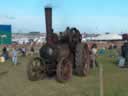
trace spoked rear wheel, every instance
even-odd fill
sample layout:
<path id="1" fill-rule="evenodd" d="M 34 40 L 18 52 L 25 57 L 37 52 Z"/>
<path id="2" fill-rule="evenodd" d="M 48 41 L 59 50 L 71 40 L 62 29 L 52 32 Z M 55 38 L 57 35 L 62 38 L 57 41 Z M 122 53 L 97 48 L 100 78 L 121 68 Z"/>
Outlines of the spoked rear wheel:
<path id="1" fill-rule="evenodd" d="M 61 82 L 65 82 L 71 79 L 72 75 L 72 63 L 70 62 L 71 61 L 66 58 L 63 59 L 61 59 L 58 64 L 57 67 L 56 73 L 57 81 Z"/>
<path id="2" fill-rule="evenodd" d="M 90 57 L 89 50 L 87 44 L 83 44 L 82 43 L 78 44 L 76 48 L 75 61 L 76 68 L 75 69 L 75 73 L 80 76 L 84 76 L 88 75 L 88 74 L 90 67 Z"/>
<path id="3" fill-rule="evenodd" d="M 37 57 L 33 59 L 32 58 L 32 62 L 31 60 L 27 67 L 27 71 L 28 79 L 32 81 L 35 81 L 41 79 L 44 75 L 45 77 L 45 67 L 43 61 L 42 62 L 41 58 Z"/>

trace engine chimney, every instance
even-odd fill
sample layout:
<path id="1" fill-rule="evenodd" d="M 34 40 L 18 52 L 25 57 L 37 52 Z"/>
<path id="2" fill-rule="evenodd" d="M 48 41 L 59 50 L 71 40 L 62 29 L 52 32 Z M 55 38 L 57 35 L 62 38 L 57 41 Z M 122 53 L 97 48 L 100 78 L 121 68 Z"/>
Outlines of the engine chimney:
<path id="1" fill-rule="evenodd" d="M 52 32 L 52 8 L 50 7 L 45 7 L 45 16 L 46 30 L 46 40 L 49 40 L 47 39 L 48 37 L 49 36 L 50 36 Z"/>

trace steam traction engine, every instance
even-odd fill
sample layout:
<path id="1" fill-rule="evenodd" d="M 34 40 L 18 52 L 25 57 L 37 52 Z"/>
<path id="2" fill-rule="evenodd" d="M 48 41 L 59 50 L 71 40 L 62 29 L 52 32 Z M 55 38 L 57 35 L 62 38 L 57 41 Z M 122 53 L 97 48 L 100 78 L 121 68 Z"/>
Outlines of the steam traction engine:
<path id="1" fill-rule="evenodd" d="M 38 80 L 45 77 L 46 76 L 56 75 L 56 79 L 61 82 L 67 81 L 67 80 L 71 79 L 72 75 L 72 73 L 74 73 L 78 75 L 83 76 L 87 75 L 89 70 L 90 60 L 89 50 L 87 44 L 82 43 L 81 41 L 82 37 L 78 29 L 74 28 L 71 28 L 67 27 L 67 28 L 64 32 L 60 32 L 60 34 L 58 35 L 53 32 L 52 27 L 52 8 L 48 7 L 46 7 L 45 10 L 46 28 L 47 33 L 46 40 L 47 41 L 46 44 L 41 47 L 39 51 L 40 51 L 40 57 L 36 57 L 33 59 L 31 61 L 28 65 L 27 70 L 28 78 L 33 81 Z"/>

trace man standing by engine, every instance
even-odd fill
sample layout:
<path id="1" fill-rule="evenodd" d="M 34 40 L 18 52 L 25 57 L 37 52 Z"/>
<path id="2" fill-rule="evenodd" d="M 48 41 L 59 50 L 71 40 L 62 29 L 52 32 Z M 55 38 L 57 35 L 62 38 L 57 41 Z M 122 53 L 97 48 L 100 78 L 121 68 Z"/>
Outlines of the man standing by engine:
<path id="1" fill-rule="evenodd" d="M 91 55 L 92 63 L 92 67 L 95 68 L 97 66 L 96 61 L 97 49 L 97 45 L 95 44 L 93 44 L 91 50 Z"/>

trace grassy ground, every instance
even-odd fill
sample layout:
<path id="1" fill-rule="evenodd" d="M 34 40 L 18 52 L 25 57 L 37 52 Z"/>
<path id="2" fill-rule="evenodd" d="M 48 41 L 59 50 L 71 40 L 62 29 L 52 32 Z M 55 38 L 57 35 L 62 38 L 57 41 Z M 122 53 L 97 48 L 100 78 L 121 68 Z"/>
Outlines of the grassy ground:
<path id="1" fill-rule="evenodd" d="M 128 69 L 121 69 L 116 66 L 117 63 L 116 62 L 117 58 L 115 49 L 114 51 L 108 51 L 108 53 L 104 56 L 100 56 L 98 59 L 98 61 L 103 65 L 104 73 L 103 71 L 104 77 L 104 96 L 128 96 Z M 113 57 L 109 57 L 110 54 L 112 54 L 115 56 Z"/>
<path id="2" fill-rule="evenodd" d="M 47 77 L 45 80 L 35 81 L 37 82 L 32 82 L 27 79 L 26 71 L 26 67 L 30 57 L 22 58 L 21 57 L 19 58 L 20 64 L 16 66 L 15 66 L 9 61 L 0 65 L 0 96 L 99 96 L 99 90 L 100 92 L 99 83 L 99 69 L 91 69 L 89 76 L 85 77 L 83 77 L 73 76 L 72 80 L 67 82 L 68 83 L 62 84 L 61 84 L 54 80 L 56 79 L 50 79 L 50 81 Z M 128 96 L 128 69 L 120 69 L 114 64 L 115 62 L 115 57 L 112 58 L 108 57 L 108 55 L 109 53 L 116 54 L 113 52 L 109 52 L 104 56 L 99 56 L 98 61 L 101 64 L 103 64 L 104 72 L 104 96 Z"/>

